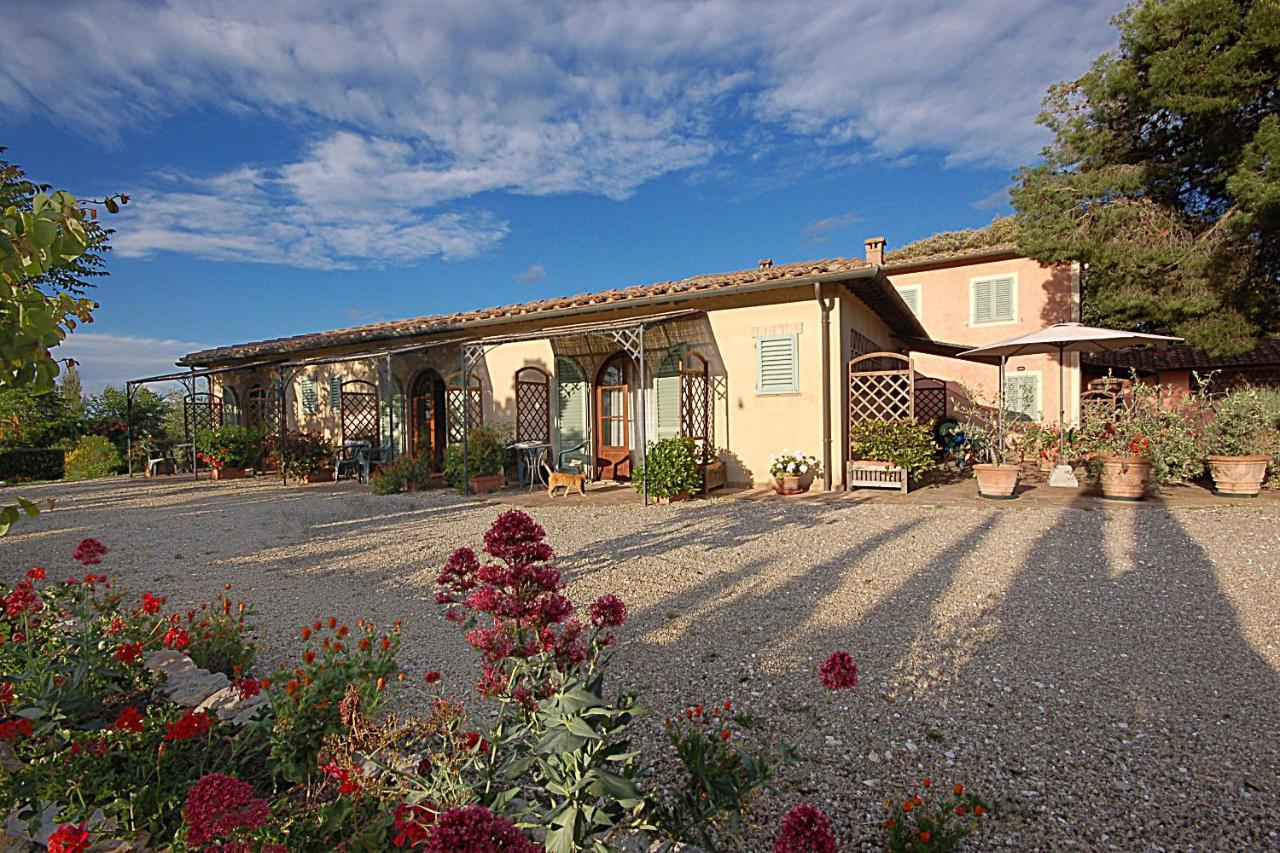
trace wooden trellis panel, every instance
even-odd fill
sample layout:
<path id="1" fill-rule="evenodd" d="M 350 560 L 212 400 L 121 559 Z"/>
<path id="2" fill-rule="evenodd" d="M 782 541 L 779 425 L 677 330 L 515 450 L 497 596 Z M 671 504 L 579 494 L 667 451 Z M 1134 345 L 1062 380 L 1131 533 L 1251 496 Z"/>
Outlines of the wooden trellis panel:
<path id="1" fill-rule="evenodd" d="M 851 359 L 848 366 L 849 398 L 849 422 L 851 426 L 865 420 L 907 420 L 915 418 L 914 399 L 914 374 L 911 358 L 895 353 L 877 352 Z"/>
<path id="2" fill-rule="evenodd" d="M 194 394 L 187 395 L 184 399 L 184 428 L 193 436 L 202 431 L 210 431 L 222 427 L 223 409 L 222 399 L 207 392 L 198 392 Z"/>
<path id="3" fill-rule="evenodd" d="M 702 462 L 708 462 L 714 454 L 714 421 L 712 401 L 713 392 L 707 360 L 699 352 L 693 351 L 685 354 L 680 363 L 680 435 L 693 439 Z"/>
<path id="4" fill-rule="evenodd" d="M 344 442 L 361 440 L 368 441 L 373 448 L 380 445 L 380 422 L 377 387 L 371 383 L 361 380 L 353 380 L 342 384 L 340 392 L 341 420 L 342 438 Z"/>
<path id="5" fill-rule="evenodd" d="M 550 375 L 540 368 L 529 366 L 516 371 L 515 382 L 516 423 L 515 440 L 520 441 L 531 441 L 550 442 Z"/>
<path id="6" fill-rule="evenodd" d="M 482 390 L 478 380 L 473 376 L 469 377 L 465 389 L 459 374 L 451 378 L 446 395 L 448 442 L 452 444 L 462 442 L 464 437 L 464 403 L 466 407 L 465 415 L 467 427 L 472 428 L 483 426 Z"/>
<path id="7" fill-rule="evenodd" d="M 256 386 L 248 391 L 246 395 L 245 416 L 246 426 L 251 428 L 260 427 L 272 434 L 277 433 L 279 429 L 281 412 L 279 389 Z"/>
<path id="8" fill-rule="evenodd" d="M 921 423 L 932 426 L 947 416 L 948 412 L 948 402 L 947 383 L 943 380 L 936 379 L 929 377 L 916 377 L 914 384 L 914 416 Z"/>

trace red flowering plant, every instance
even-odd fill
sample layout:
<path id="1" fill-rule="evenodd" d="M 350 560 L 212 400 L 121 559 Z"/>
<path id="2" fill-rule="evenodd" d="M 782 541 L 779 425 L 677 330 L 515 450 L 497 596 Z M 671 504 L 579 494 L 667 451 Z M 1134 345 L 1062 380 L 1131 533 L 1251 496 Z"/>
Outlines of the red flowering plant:
<path id="1" fill-rule="evenodd" d="M 683 770 L 680 782 L 673 782 L 651 806 L 649 817 L 664 835 L 674 840 L 699 845 L 710 850 L 740 847 L 739 835 L 744 812 L 755 793 L 770 782 L 779 767 L 798 761 L 798 755 L 792 746 L 784 745 L 776 750 L 768 746 L 750 747 L 740 744 L 734 728 L 731 701 L 725 701 L 710 707 L 696 705 L 665 721 L 666 733 Z"/>
<path id="2" fill-rule="evenodd" d="M 1187 395 L 1176 393 L 1168 386 L 1135 382 L 1127 395 L 1114 407 L 1087 407 L 1081 411 L 1081 422 L 1077 432 L 1077 445 L 1089 458 L 1089 474 L 1095 480 L 1100 474 L 1102 457 L 1119 457 L 1125 461 L 1137 458 L 1151 461 L 1151 479 L 1155 485 L 1191 480 L 1203 474 L 1206 456 L 1203 429 L 1210 409 L 1208 397 L 1204 393 Z"/>
<path id="3" fill-rule="evenodd" d="M 252 620 L 254 613 L 253 607 L 242 600 L 233 602 L 227 594 L 232 588 L 231 584 L 224 584 L 224 593 L 213 600 L 187 611 L 183 616 L 173 617 L 173 630 L 181 631 L 174 637 L 179 643 L 185 635 L 186 642 L 171 647 L 180 648 L 200 667 L 236 679 L 250 670 L 256 652 L 255 629 Z"/>
<path id="4" fill-rule="evenodd" d="M 261 464 L 264 453 L 264 435 L 261 429 L 232 426 L 225 426 L 215 430 L 203 430 L 197 433 L 196 440 L 197 455 L 200 461 L 217 470 L 226 467 L 237 468 L 256 468 Z"/>
<path id="5" fill-rule="evenodd" d="M 257 684 L 270 692 L 271 704 L 250 724 L 251 733 L 267 745 L 267 764 L 275 778 L 301 783 L 315 774 L 324 736 L 342 732 L 339 705 L 351 686 L 356 690 L 365 713 L 374 714 L 384 702 L 388 681 L 399 672 L 395 659 L 400 646 L 400 623 L 382 633 L 372 624 L 360 619 L 354 631 L 334 617 L 304 625 L 298 632 L 303 647 L 298 663 L 292 667 L 282 667 Z"/>
<path id="6" fill-rule="evenodd" d="M 887 815 L 884 821 L 887 849 L 896 853 L 907 851 L 932 851 L 939 853 L 955 850 L 963 839 L 979 830 L 987 811 L 987 806 L 980 798 L 967 792 L 962 783 L 939 793 L 931 779 L 925 778 L 918 789 L 901 797 L 887 799 L 884 803 Z"/>
<path id="7" fill-rule="evenodd" d="M 772 853 L 838 853 L 838 846 L 831 828 L 831 821 L 821 810 L 809 803 L 798 803 L 784 817 L 781 827 L 772 847 Z"/>

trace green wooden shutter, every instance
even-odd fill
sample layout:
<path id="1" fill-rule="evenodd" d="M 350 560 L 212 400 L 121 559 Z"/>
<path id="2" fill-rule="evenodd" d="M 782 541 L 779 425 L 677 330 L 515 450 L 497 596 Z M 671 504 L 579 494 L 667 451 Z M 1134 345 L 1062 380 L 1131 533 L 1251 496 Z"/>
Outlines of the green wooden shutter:
<path id="1" fill-rule="evenodd" d="M 798 376 L 797 363 L 798 337 L 793 335 L 757 337 L 758 376 L 757 391 L 761 394 L 784 393 L 795 393 L 798 389 Z"/>
<path id="2" fill-rule="evenodd" d="M 1014 317 L 1013 297 L 1014 285 L 1012 278 L 1004 278 L 992 281 L 993 320 L 998 321 L 1012 321 Z"/>
<path id="3" fill-rule="evenodd" d="M 669 350 L 659 367 L 654 379 L 654 391 L 656 414 L 655 422 L 657 438 L 662 439 L 679 435 L 681 426 L 680 399 L 680 365 L 684 350 L 684 346 L 677 346 Z"/>
<path id="4" fill-rule="evenodd" d="M 317 380 L 311 376 L 305 376 L 301 379 L 300 386 L 300 391 L 303 414 L 316 414 L 319 410 Z"/>
<path id="5" fill-rule="evenodd" d="M 589 406 L 588 402 L 589 390 L 583 371 L 574 360 L 558 356 L 555 361 L 556 377 L 556 445 L 557 459 L 552 461 L 559 463 L 558 454 L 587 440 Z M 576 462 L 584 472 L 588 468 L 589 451 L 580 451 L 565 459 L 566 467 L 573 468 Z"/>
<path id="6" fill-rule="evenodd" d="M 332 374 L 329 378 L 329 405 L 332 410 L 339 411 L 341 407 L 341 387 L 342 383 L 340 375 Z"/>
<path id="7" fill-rule="evenodd" d="M 992 281 L 974 281 L 973 290 L 973 323 L 989 323 L 994 321 L 993 306 Z"/>

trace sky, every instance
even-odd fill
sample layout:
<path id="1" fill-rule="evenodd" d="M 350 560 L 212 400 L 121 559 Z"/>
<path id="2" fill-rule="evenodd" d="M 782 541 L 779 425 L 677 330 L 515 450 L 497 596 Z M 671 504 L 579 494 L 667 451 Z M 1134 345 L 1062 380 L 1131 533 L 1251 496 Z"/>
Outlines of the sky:
<path id="1" fill-rule="evenodd" d="M 784 3 L 743 0 L 526 3 L 519 0 L 166 2 L 8 0 L 0 40 L 0 146 L 33 178 L 90 198 L 125 191 L 132 200 L 118 216 L 95 323 L 76 331 L 57 354 L 77 358 L 86 390 L 168 370 L 182 353 L 211 346 L 749 268 L 766 256 L 777 263 L 862 254 L 864 238 L 885 235 L 891 248 L 942 230 L 981 226 L 1009 210 L 1006 190 L 1019 166 L 1035 161 L 1049 137 L 1034 121 L 1049 84 L 1078 77 L 1117 40 L 1110 22 L 1121 0 L 840 0 Z"/>

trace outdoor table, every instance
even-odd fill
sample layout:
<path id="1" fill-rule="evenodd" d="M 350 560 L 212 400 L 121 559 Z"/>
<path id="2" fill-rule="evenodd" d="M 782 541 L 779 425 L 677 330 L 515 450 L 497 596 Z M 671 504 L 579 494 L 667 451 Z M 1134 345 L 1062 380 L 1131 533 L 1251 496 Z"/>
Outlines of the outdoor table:
<path id="1" fill-rule="evenodd" d="M 521 455 L 521 463 L 526 473 L 529 491 L 533 491 L 535 483 L 540 483 L 545 486 L 546 481 L 541 469 L 541 464 L 545 459 L 551 447 L 550 443 L 536 440 L 525 440 L 508 445 L 508 449 L 514 450 Z"/>

